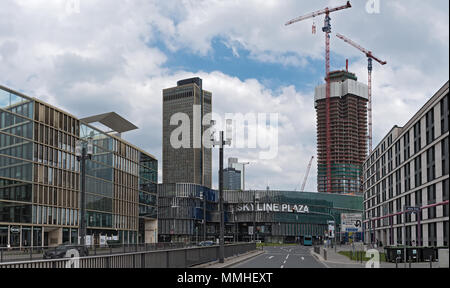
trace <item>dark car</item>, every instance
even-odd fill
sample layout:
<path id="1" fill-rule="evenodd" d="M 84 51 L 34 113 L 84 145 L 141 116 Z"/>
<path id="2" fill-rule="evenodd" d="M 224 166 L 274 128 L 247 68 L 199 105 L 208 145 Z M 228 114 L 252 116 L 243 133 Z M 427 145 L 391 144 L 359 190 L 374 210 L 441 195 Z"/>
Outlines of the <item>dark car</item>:
<path id="1" fill-rule="evenodd" d="M 45 259 L 57 259 L 64 258 L 68 257 L 67 252 L 71 250 L 77 250 L 79 254 L 80 257 L 88 256 L 89 252 L 87 247 L 70 245 L 61 245 L 59 246 L 54 248 L 50 248 L 44 252 L 43 257 Z"/>
<path id="2" fill-rule="evenodd" d="M 205 247 L 209 246 L 213 246 L 214 244 L 214 242 L 212 241 L 203 241 L 201 242 L 197 245 Z"/>

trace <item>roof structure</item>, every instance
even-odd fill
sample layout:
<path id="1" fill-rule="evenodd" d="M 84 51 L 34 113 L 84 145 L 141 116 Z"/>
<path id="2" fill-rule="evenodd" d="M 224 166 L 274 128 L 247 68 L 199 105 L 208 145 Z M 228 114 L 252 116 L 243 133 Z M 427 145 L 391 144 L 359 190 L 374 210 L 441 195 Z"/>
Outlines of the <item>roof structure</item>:
<path id="1" fill-rule="evenodd" d="M 109 113 L 101 114 L 92 116 L 85 118 L 79 120 L 88 124 L 96 122 L 98 122 L 106 126 L 116 132 L 121 133 L 122 133 L 138 129 L 138 127 L 133 124 L 116 113 L 115 112 L 111 112 Z"/>

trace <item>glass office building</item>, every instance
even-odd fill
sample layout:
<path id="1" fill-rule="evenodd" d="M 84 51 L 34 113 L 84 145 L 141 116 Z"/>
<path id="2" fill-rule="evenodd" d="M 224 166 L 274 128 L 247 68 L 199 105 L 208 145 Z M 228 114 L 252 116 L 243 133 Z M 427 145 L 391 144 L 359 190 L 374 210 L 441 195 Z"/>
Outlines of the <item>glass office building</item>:
<path id="1" fill-rule="evenodd" d="M 0 86 L 0 247 L 50 246 L 65 243 L 77 243 L 80 214 L 80 172 L 79 163 L 75 156 L 75 144 L 77 140 L 92 138 L 94 145 L 94 154 L 91 160 L 87 160 L 86 195 L 86 215 L 88 243 L 97 244 L 106 239 L 116 239 L 124 243 L 131 243 L 156 241 L 154 234 L 146 233 L 146 229 L 156 225 L 156 207 L 157 159 L 128 143 L 119 137 L 102 131 L 83 122 L 74 116 L 39 100 Z"/>

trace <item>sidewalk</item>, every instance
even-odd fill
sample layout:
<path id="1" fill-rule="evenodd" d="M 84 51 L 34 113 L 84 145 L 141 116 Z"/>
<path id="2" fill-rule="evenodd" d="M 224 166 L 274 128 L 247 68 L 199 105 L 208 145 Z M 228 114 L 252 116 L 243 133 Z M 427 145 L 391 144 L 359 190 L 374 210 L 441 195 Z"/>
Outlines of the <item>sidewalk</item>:
<path id="1" fill-rule="evenodd" d="M 340 247 L 338 246 L 335 253 L 335 248 L 327 248 L 327 260 L 324 259 L 324 247 L 320 247 L 320 255 L 315 253 L 313 249 L 310 250 L 311 254 L 315 257 L 321 262 L 329 268 L 366 268 L 366 261 L 363 261 L 363 263 L 352 260 L 345 256 L 337 253 L 341 251 L 352 251 L 352 246 L 344 246 Z M 424 263 L 412 263 L 411 268 L 426 268 L 430 269 L 430 265 L 429 261 Z M 388 262 L 380 262 L 380 268 L 396 268 L 396 264 Z M 439 268 L 439 262 L 432 262 L 432 268 Z M 405 263 L 398 263 L 398 268 L 405 268 Z M 384 249 L 377 249 L 378 251 L 382 252 Z M 407 263 L 406 268 L 409 268 L 409 263 Z"/>
<path id="2" fill-rule="evenodd" d="M 217 261 L 216 261 L 203 264 L 191 267 L 192 268 L 213 268 L 217 269 L 222 268 L 227 268 L 234 265 L 249 259 L 260 255 L 265 253 L 265 251 L 261 250 L 256 250 L 241 255 L 230 257 L 225 259 L 224 263 L 219 263 L 218 259 Z"/>

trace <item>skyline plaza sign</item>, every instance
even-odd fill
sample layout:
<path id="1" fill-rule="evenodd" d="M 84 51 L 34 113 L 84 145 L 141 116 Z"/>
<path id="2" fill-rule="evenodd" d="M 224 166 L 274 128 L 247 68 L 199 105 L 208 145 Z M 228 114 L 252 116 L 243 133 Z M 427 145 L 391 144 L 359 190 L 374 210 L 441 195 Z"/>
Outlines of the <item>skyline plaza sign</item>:
<path id="1" fill-rule="evenodd" d="M 252 211 L 261 212 L 279 212 L 300 213 L 309 213 L 309 208 L 307 205 L 293 204 L 289 204 L 267 203 L 256 203 L 256 205 L 251 203 L 247 204 L 238 205 L 236 211 L 238 212 L 254 212 Z"/>

